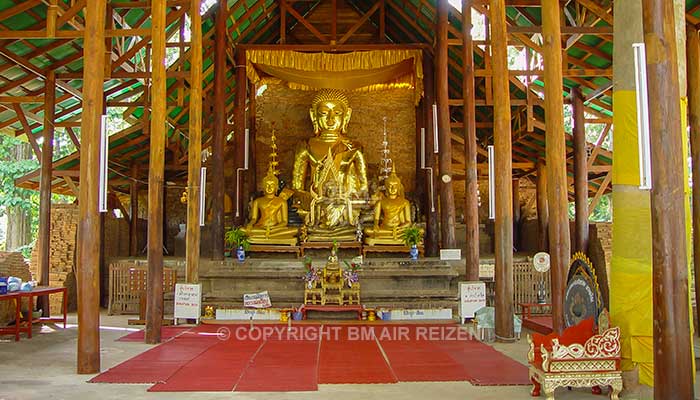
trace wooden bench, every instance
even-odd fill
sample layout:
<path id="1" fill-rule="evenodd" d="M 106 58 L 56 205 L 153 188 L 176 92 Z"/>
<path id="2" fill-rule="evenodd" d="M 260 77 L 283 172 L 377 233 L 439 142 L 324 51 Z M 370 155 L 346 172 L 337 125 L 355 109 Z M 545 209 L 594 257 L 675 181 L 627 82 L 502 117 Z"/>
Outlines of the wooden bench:
<path id="1" fill-rule="evenodd" d="M 366 257 L 367 253 L 375 252 L 378 253 L 403 253 L 407 255 L 409 254 L 410 248 L 409 246 L 401 245 L 364 245 L 362 248 L 362 253 L 363 257 Z M 424 255 L 424 248 L 421 244 L 418 247 L 419 254 L 422 256 Z"/>
<path id="2" fill-rule="evenodd" d="M 333 242 L 326 241 L 324 242 L 306 242 L 302 243 L 301 248 L 301 255 L 303 258 L 305 250 L 312 249 L 328 249 L 330 250 L 333 246 Z M 362 255 L 362 243 L 356 241 L 348 242 L 344 242 L 336 242 L 338 249 L 358 249 L 358 255 Z"/>
<path id="3" fill-rule="evenodd" d="M 306 315 L 308 311 L 333 312 L 345 312 L 352 311 L 357 312 L 358 320 L 362 320 L 362 313 L 363 309 L 361 305 L 304 305 L 300 310 L 302 313 L 303 319 L 306 319 Z"/>
<path id="4" fill-rule="evenodd" d="M 263 244 L 251 244 L 248 251 L 250 252 L 273 253 L 295 253 L 297 257 L 300 257 L 301 252 L 301 248 L 298 246 L 283 245 Z"/>

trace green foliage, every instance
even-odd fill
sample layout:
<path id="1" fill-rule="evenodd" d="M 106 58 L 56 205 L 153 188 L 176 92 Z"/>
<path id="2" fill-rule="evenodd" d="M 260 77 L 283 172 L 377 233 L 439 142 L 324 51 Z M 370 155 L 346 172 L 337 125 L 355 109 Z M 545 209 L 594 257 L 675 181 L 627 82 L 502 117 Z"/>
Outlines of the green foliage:
<path id="1" fill-rule="evenodd" d="M 598 204 L 591 214 L 589 220 L 596 222 L 612 222 L 612 194 L 606 194 L 601 197 Z"/>
<path id="2" fill-rule="evenodd" d="M 399 238 L 408 246 L 417 245 L 422 241 L 423 237 L 423 233 L 419 227 L 415 225 L 408 227 L 400 234 Z"/>
<path id="3" fill-rule="evenodd" d="M 17 159 L 17 146 L 24 143 L 17 138 L 0 134 L 0 215 L 6 213 L 8 208 L 17 207 L 27 211 L 30 221 L 32 242 L 18 249 L 25 257 L 29 257 L 36 241 L 39 222 L 38 212 L 39 208 L 39 192 L 31 190 L 15 187 L 15 180 L 39 168 L 40 164 L 32 152 L 30 159 Z M 55 132 L 53 161 L 75 152 L 76 148 L 64 130 L 60 129 Z M 74 201 L 72 197 L 53 194 L 52 203 L 64 203 Z"/>
<path id="4" fill-rule="evenodd" d="M 39 163 L 36 159 L 24 160 L 17 160 L 15 150 L 16 146 L 21 143 L 18 139 L 0 134 L 0 213 L 4 213 L 7 207 L 19 207 L 28 211 L 32 211 L 33 202 L 32 197 L 36 192 L 29 190 L 15 187 L 14 180 L 34 170 L 39 167 Z M 38 204 L 38 197 L 36 200 Z"/>
<path id="5" fill-rule="evenodd" d="M 600 200 L 595 208 L 589 217 L 589 221 L 594 222 L 612 222 L 612 198 L 611 194 L 606 194 L 601 196 Z M 575 206 L 574 202 L 570 202 L 568 206 L 568 215 L 571 220 L 575 219 Z M 589 207 L 591 202 L 592 199 L 589 199 Z"/>
<path id="6" fill-rule="evenodd" d="M 225 234 L 225 242 L 229 245 L 235 248 L 242 247 L 246 252 L 250 247 L 250 243 L 248 239 L 248 236 L 241 228 L 238 227 L 227 230 Z"/>

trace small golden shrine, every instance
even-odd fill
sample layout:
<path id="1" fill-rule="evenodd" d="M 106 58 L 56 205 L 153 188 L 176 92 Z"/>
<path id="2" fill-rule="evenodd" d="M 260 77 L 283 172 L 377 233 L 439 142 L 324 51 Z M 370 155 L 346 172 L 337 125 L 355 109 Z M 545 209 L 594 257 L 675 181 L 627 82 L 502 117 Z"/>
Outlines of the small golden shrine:
<path id="1" fill-rule="evenodd" d="M 306 282 L 304 297 L 304 303 L 308 305 L 360 305 L 360 285 L 354 265 L 349 269 L 345 270 L 340 266 L 337 255 L 337 247 L 333 246 L 331 253 L 323 269 L 319 272 L 315 271 L 310 264 L 310 260 L 305 262 L 307 268 L 307 272 L 304 278 Z"/>

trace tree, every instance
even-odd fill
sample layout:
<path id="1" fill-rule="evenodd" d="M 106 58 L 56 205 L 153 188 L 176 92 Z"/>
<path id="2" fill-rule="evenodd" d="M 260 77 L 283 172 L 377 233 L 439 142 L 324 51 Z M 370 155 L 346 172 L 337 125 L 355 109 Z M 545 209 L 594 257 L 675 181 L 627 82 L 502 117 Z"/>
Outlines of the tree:
<path id="1" fill-rule="evenodd" d="M 14 180 L 39 168 L 40 164 L 31 150 L 29 144 L 10 136 L 0 135 L 0 215 L 8 215 L 7 233 L 4 248 L 8 251 L 21 251 L 26 257 L 30 255 L 37 235 L 39 220 L 38 214 L 39 206 L 39 195 L 37 191 L 15 187 Z M 64 130 L 56 130 L 54 140 L 54 161 L 74 152 L 76 148 Z M 74 199 L 68 196 L 52 195 L 52 203 L 70 202 Z"/>
<path id="2" fill-rule="evenodd" d="M 8 218 L 7 234 L 4 248 L 10 251 L 23 251 L 27 256 L 30 251 L 29 246 L 34 236 L 32 226 L 36 224 L 35 218 L 38 205 L 38 196 L 32 191 L 15 187 L 14 183 L 15 179 L 32 171 L 40 165 L 33 156 L 29 145 L 12 137 L 0 135 L 0 215 L 7 214 Z"/>

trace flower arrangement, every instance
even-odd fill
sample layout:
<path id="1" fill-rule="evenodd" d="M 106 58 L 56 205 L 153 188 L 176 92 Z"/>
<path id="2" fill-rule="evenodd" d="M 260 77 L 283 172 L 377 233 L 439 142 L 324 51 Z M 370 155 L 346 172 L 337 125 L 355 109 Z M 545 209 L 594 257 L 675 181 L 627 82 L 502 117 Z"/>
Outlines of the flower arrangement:
<path id="1" fill-rule="evenodd" d="M 310 289 L 314 287 L 317 281 L 320 281 L 320 277 L 318 271 L 313 266 L 311 257 L 306 256 L 303 261 L 304 268 L 305 272 L 302 278 L 306 283 L 307 287 Z"/>
<path id="2" fill-rule="evenodd" d="M 360 264 L 353 262 L 349 263 L 343 259 L 343 261 L 347 268 L 343 270 L 343 278 L 347 283 L 350 288 L 353 284 L 359 282 L 359 276 L 357 272 L 360 266 Z"/>

